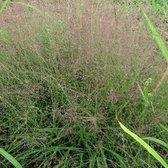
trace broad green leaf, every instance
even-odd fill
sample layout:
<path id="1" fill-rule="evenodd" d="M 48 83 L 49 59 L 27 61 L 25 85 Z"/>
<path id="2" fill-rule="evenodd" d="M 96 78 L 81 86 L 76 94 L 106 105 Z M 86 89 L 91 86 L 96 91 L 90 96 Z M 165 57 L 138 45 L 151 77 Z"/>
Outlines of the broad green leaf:
<path id="1" fill-rule="evenodd" d="M 12 156 L 4 150 L 5 149 L 0 148 L 0 154 L 4 157 L 11 163 L 13 163 L 11 164 L 17 168 L 22 168 L 21 164 Z"/>
<path id="2" fill-rule="evenodd" d="M 145 18 L 147 21 L 148 25 L 151 30 L 156 41 L 161 51 L 167 62 L 168 62 L 168 51 L 164 42 L 161 38 L 159 34 L 150 20 L 146 14 L 144 13 Z"/>
<path id="3" fill-rule="evenodd" d="M 162 146 L 163 147 L 168 150 L 168 144 L 163 141 L 156 138 L 150 137 L 146 137 L 142 139 L 146 140 L 151 141 L 156 143 Z"/>
<path id="4" fill-rule="evenodd" d="M 166 168 L 168 168 L 168 165 L 164 159 L 150 146 L 143 140 L 134 133 L 132 132 L 127 128 L 120 122 L 118 121 L 121 128 L 129 135 L 144 147 L 155 159 L 159 161 L 162 165 L 163 166 Z"/>

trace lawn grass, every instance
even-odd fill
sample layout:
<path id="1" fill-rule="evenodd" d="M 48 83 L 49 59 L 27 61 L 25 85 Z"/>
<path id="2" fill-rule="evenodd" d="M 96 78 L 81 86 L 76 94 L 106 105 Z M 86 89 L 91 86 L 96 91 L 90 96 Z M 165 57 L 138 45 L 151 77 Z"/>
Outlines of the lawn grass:
<path id="1" fill-rule="evenodd" d="M 148 1 L 133 1 L 129 3 L 116 1 L 114 11 L 114 1 L 88 0 L 64 1 L 40 1 L 22 1 L 9 3 L 0 17 L 0 27 L 8 38 L 0 38 L 0 110 L 0 147 L 13 156 L 25 168 L 98 168 L 127 168 L 161 167 L 159 163 L 122 131 L 118 124 L 116 116 L 131 130 L 142 137 L 153 137 L 154 142 L 149 138 L 150 145 L 158 152 L 166 162 L 168 158 L 167 150 L 154 143 L 156 139 L 167 144 L 168 140 L 167 128 L 168 108 L 167 78 L 162 83 L 155 94 L 151 94 L 166 70 L 167 64 L 160 52 L 146 23 L 142 10 L 146 12 L 153 22 L 162 38 L 166 41 L 167 35 L 167 25 L 164 21 L 167 17 L 166 4 L 159 3 L 156 7 Z M 11 163 L 0 156 L 0 167 L 11 167 Z M 158 8 L 163 10 L 158 14 Z"/>

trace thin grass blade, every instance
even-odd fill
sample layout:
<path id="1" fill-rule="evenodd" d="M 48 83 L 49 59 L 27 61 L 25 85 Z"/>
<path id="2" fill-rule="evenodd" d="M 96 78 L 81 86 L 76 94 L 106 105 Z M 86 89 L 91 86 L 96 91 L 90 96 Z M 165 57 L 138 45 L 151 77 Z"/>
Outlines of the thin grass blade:
<path id="1" fill-rule="evenodd" d="M 103 148 L 104 150 L 110 153 L 118 160 L 119 160 L 120 164 L 121 162 L 121 167 L 123 168 L 127 168 L 127 166 L 125 162 L 124 163 L 124 158 L 117 153 L 104 147 Z"/>
<path id="2" fill-rule="evenodd" d="M 10 1 L 11 0 L 5 0 L 4 4 L 3 2 L 1 9 L 0 7 L 0 14 L 2 14 L 2 13 L 7 6 Z"/>
<path id="3" fill-rule="evenodd" d="M 5 149 L 0 148 L 0 154 L 4 157 L 11 163 L 13 163 L 11 164 L 17 168 L 22 168 L 21 164 L 11 155 L 4 150 Z"/>
<path id="4" fill-rule="evenodd" d="M 161 124 L 160 125 L 164 130 L 168 132 L 168 128 Z"/>
<path id="5" fill-rule="evenodd" d="M 158 159 L 158 163 L 159 161 L 162 165 L 163 166 L 166 168 L 168 168 L 168 165 L 164 159 L 150 146 L 143 140 L 135 134 L 132 132 L 127 128 L 120 122 L 118 121 L 121 128 L 129 135 L 144 147 L 157 161 Z"/>
<path id="6" fill-rule="evenodd" d="M 161 38 L 159 34 L 154 26 L 151 21 L 145 13 L 144 12 L 144 16 L 147 21 L 148 25 L 151 30 L 154 37 L 161 51 L 167 62 L 168 62 L 168 51 L 164 42 Z"/>
<path id="7" fill-rule="evenodd" d="M 104 168 L 108 168 L 107 161 L 107 160 L 104 153 L 103 149 L 102 148 L 100 149 L 103 162 L 104 166 Z"/>
<path id="8" fill-rule="evenodd" d="M 151 141 L 156 143 L 160 145 L 166 149 L 168 150 L 168 144 L 165 142 L 156 138 L 150 137 L 146 137 L 142 139 L 146 140 Z"/>
<path id="9" fill-rule="evenodd" d="M 10 42 L 10 38 L 7 32 L 1 28 L 0 29 L 0 34 L 3 40 L 6 44 Z"/>

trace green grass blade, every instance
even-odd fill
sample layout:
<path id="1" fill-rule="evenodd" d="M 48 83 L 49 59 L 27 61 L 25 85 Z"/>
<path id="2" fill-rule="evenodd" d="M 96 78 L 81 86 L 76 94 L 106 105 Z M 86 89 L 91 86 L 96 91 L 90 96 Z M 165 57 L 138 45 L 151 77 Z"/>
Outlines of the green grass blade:
<path id="1" fill-rule="evenodd" d="M 150 20 L 146 14 L 144 13 L 145 18 L 147 21 L 148 25 L 151 30 L 156 41 L 161 51 L 167 62 L 168 62 L 168 51 L 164 42 L 161 38 L 159 34 Z"/>
<path id="2" fill-rule="evenodd" d="M 10 162 L 13 163 L 11 164 L 17 168 L 22 168 L 21 164 L 12 156 L 4 150 L 5 149 L 0 148 L 0 154 L 4 157 Z"/>
<path id="3" fill-rule="evenodd" d="M 104 150 L 110 153 L 118 160 L 119 160 L 120 164 L 121 162 L 121 167 L 123 168 L 127 168 L 125 161 L 124 163 L 124 158 L 115 152 L 104 147 L 103 148 Z"/>
<path id="4" fill-rule="evenodd" d="M 95 167 L 96 157 L 96 153 L 93 153 L 89 160 L 89 168 L 91 168 Z"/>
<path id="5" fill-rule="evenodd" d="M 2 36 L 4 42 L 7 43 L 9 42 L 9 35 L 2 29 L 0 29 L 0 33 Z M 11 0 L 5 0 L 5 2 L 3 2 L 2 7 L 0 9 L 0 14 L 2 14 L 2 13 L 7 6 L 10 1 Z"/>
<path id="6" fill-rule="evenodd" d="M 100 148 L 100 150 L 103 162 L 104 168 L 108 168 L 107 161 L 107 159 L 102 148 Z"/>
<path id="7" fill-rule="evenodd" d="M 151 141 L 156 143 L 162 146 L 163 147 L 168 150 L 168 144 L 163 141 L 156 138 L 150 137 L 146 137 L 142 139 L 146 140 Z"/>
<path id="8" fill-rule="evenodd" d="M 7 32 L 1 28 L 0 29 L 0 34 L 3 40 L 6 44 L 10 42 L 10 38 Z"/>
<path id="9" fill-rule="evenodd" d="M 153 157 L 157 160 L 166 168 L 168 168 L 168 165 L 164 159 L 151 147 L 143 140 L 135 134 L 132 132 L 127 128 L 120 122 L 119 123 L 120 127 L 128 134 L 139 143 L 150 153 Z"/>
<path id="10" fill-rule="evenodd" d="M 0 14 L 2 14 L 2 13 L 7 6 L 10 1 L 11 0 L 5 0 L 4 4 L 3 2 L 1 9 L 0 7 Z"/>
<path id="11" fill-rule="evenodd" d="M 160 124 L 160 125 L 164 130 L 168 132 L 168 127 L 167 129 L 164 125 Z"/>

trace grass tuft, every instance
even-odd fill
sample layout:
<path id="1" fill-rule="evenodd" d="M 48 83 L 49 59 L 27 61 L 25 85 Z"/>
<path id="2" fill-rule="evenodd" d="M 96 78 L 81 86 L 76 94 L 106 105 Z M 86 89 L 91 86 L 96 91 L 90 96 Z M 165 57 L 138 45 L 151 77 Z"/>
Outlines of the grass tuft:
<path id="1" fill-rule="evenodd" d="M 13 1 L 3 6 L 0 21 L 0 51 L 0 131 L 0 147 L 7 151 L 18 160 L 24 168 L 51 168 L 56 167 L 95 168 L 160 167 L 157 160 L 153 158 L 138 145 L 132 143 L 132 138 L 126 138 L 118 126 L 115 115 L 129 125 L 130 129 L 146 137 L 157 137 L 166 144 L 167 135 L 166 131 L 160 129 L 160 124 L 167 128 L 167 120 L 168 98 L 166 81 L 165 79 L 156 95 L 151 92 L 167 67 L 150 33 L 147 32 L 141 9 L 148 11 L 149 17 L 153 16 L 153 7 L 149 1 L 113 1 L 91 0 L 69 1 L 24 0 L 20 1 Z M 160 20 L 161 14 L 155 18 L 157 26 L 161 30 L 165 40 L 165 47 L 162 46 L 163 53 L 166 53 L 166 24 Z M 8 160 L 0 158 L 0 167 L 4 168 L 12 166 Z M 157 144 L 151 141 L 152 145 L 157 145 L 159 154 L 166 158 L 168 154 Z M 162 45 L 160 38 L 158 43 Z"/>

